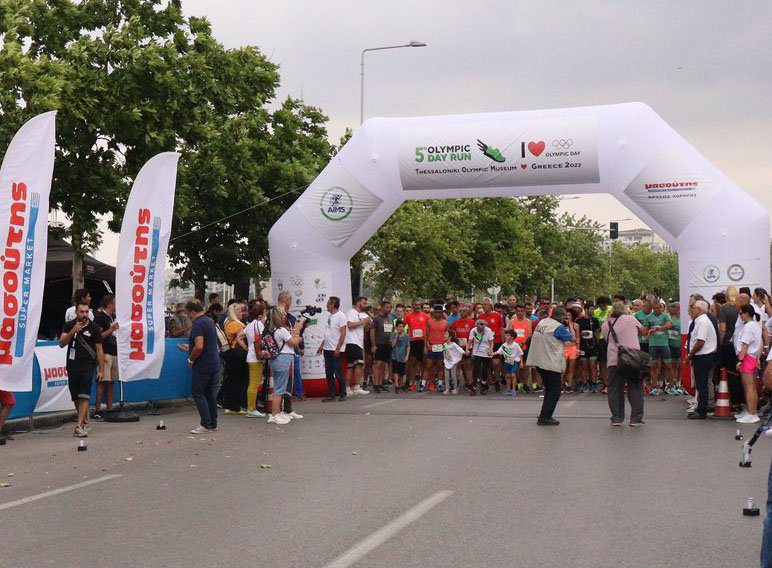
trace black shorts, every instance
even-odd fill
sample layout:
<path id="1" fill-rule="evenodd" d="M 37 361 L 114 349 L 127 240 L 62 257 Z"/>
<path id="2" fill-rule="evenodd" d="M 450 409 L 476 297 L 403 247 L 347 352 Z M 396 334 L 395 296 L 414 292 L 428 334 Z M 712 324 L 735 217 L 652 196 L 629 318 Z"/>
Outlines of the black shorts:
<path id="1" fill-rule="evenodd" d="M 359 365 L 364 365 L 364 354 L 363 350 L 360 346 L 353 344 L 346 344 L 346 348 L 345 352 L 347 361 L 347 368 L 353 368 Z"/>
<path id="2" fill-rule="evenodd" d="M 607 359 L 607 347 L 608 347 L 606 339 L 598 339 L 598 349 L 597 347 L 598 354 L 598 361 L 605 362 Z"/>
<path id="3" fill-rule="evenodd" d="M 389 362 L 391 355 L 391 344 L 382 344 L 380 345 L 376 345 L 376 351 L 374 357 L 374 361 L 385 362 Z"/>
<path id="4" fill-rule="evenodd" d="M 410 341 L 410 358 L 415 359 L 419 361 L 423 360 L 425 346 L 425 342 L 422 340 L 415 341 Z"/>
<path id="5" fill-rule="evenodd" d="M 71 399 L 74 403 L 79 399 L 90 399 L 91 390 L 94 379 L 94 369 L 86 369 L 88 370 L 68 371 L 68 387 L 71 395 Z"/>
<path id="6" fill-rule="evenodd" d="M 406 371 L 406 363 L 392 360 L 391 362 L 393 374 L 400 376 L 404 376 Z"/>
<path id="7" fill-rule="evenodd" d="M 504 342 L 494 342 L 493 347 L 493 352 L 495 353 L 499 350 L 503 343 Z M 493 355 L 496 357 L 503 357 L 500 355 Z"/>

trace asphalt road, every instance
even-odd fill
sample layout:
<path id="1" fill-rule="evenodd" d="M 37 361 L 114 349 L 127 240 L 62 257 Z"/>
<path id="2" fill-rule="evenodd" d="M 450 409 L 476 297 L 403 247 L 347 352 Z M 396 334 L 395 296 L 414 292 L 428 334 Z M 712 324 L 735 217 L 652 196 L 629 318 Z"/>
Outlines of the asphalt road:
<path id="1" fill-rule="evenodd" d="M 646 428 L 610 428 L 605 400 L 601 395 L 567 395 L 558 406 L 559 427 L 538 427 L 534 420 L 541 402 L 538 397 L 445 397 L 433 394 L 403 396 L 371 395 L 341 403 L 306 402 L 295 405 L 307 417 L 282 428 L 241 416 L 222 416 L 220 431 L 203 437 L 187 434 L 198 423 L 194 407 L 182 408 L 132 424 L 95 423 L 85 452 L 77 452 L 71 425 L 42 434 L 21 434 L 0 449 L 0 484 L 0 511 L 3 521 L 0 567 L 54 566 L 169 567 L 195 566 L 408 567 L 596 567 L 756 566 L 758 559 L 771 448 L 763 437 L 755 447 L 753 468 L 739 469 L 740 442 L 734 441 L 735 424 L 717 421 L 686 421 L 683 399 L 646 398 Z M 751 495 L 763 511 L 759 518 L 742 517 L 742 506 Z M 168 430 L 156 431 L 157 418 L 164 419 Z"/>

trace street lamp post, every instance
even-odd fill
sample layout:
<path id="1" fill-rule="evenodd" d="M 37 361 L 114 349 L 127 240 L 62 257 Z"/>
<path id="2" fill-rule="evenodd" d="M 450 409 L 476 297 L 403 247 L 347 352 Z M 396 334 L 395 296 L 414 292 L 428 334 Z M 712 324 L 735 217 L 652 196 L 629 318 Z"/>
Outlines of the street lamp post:
<path id="1" fill-rule="evenodd" d="M 364 119 L 364 88 L 365 66 L 365 61 L 364 57 L 366 52 L 413 47 L 427 47 L 426 43 L 414 40 L 407 44 L 369 48 L 362 50 L 361 55 L 361 73 L 360 96 L 360 125 Z"/>

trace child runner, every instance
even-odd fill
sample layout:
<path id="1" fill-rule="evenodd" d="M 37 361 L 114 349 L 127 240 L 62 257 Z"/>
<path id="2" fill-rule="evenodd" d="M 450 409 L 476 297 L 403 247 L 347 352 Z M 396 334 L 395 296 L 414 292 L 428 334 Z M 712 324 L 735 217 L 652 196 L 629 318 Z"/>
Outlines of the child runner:
<path id="1" fill-rule="evenodd" d="M 480 386 L 480 394 L 483 395 L 487 394 L 488 384 L 488 378 L 490 373 L 491 361 L 493 353 L 492 346 L 494 338 L 494 334 L 487 326 L 486 320 L 481 318 L 477 320 L 475 328 L 470 333 L 466 351 L 472 357 L 473 377 L 475 382 L 470 389 L 470 396 L 476 396 L 476 384 Z"/>
<path id="2" fill-rule="evenodd" d="M 392 350 L 391 354 L 392 370 L 395 389 L 395 393 L 399 393 L 400 387 L 403 392 L 408 392 L 408 382 L 405 380 L 406 366 L 409 356 L 411 347 L 409 338 L 405 330 L 405 323 L 399 319 L 396 323 L 396 332 L 392 332 L 391 341 Z"/>
<path id="3" fill-rule="evenodd" d="M 445 331 L 444 356 L 445 380 L 445 388 L 444 395 L 451 393 L 451 380 L 453 385 L 452 394 L 454 395 L 458 394 L 459 381 L 458 370 L 458 366 L 464 356 L 465 350 L 458 345 L 455 333 L 452 331 Z"/>
<path id="4" fill-rule="evenodd" d="M 503 396 L 514 397 L 516 393 L 517 383 L 517 375 L 521 359 L 523 355 L 523 351 L 519 344 L 516 340 L 517 334 L 515 330 L 509 329 L 504 332 L 505 341 L 495 353 L 502 356 L 504 360 L 504 371 L 507 383 L 507 390 L 501 394 Z"/>

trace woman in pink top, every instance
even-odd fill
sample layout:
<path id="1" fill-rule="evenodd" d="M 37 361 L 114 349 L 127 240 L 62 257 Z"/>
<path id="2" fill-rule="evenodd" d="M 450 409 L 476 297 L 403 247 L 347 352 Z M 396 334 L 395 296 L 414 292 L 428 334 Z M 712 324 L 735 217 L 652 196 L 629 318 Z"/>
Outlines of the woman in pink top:
<path id="1" fill-rule="evenodd" d="M 603 336 L 607 338 L 608 394 L 608 403 L 612 414 L 611 419 L 612 426 L 618 427 L 623 423 L 625 416 L 624 385 L 628 385 L 628 397 L 631 408 L 630 427 L 643 426 L 643 381 L 641 376 L 624 376 L 617 372 L 618 350 L 619 346 L 635 349 L 641 349 L 638 338 L 642 331 L 642 326 L 635 317 L 627 313 L 626 306 L 620 302 L 615 302 L 612 307 L 611 314 L 602 327 Z"/>

